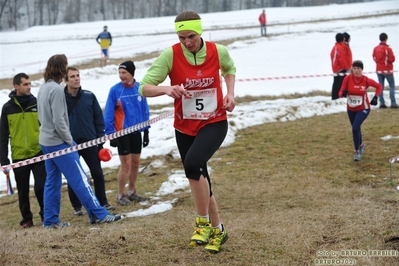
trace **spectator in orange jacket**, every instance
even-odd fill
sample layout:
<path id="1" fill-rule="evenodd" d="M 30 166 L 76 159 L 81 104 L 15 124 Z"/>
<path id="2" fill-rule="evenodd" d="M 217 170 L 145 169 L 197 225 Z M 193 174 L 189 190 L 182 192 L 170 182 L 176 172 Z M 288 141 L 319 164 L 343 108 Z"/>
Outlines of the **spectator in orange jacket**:
<path id="1" fill-rule="evenodd" d="M 266 38 L 266 14 L 264 8 L 258 19 L 260 23 L 261 27 L 261 36 L 265 36 Z"/>
<path id="2" fill-rule="evenodd" d="M 338 99 L 338 93 L 341 87 L 342 82 L 346 74 L 351 68 L 351 63 L 348 64 L 347 58 L 347 54 L 344 42 L 344 36 L 341 32 L 335 35 L 336 42 L 330 54 L 332 66 L 332 68 L 334 75 L 334 80 L 332 88 L 332 100 Z"/>
<path id="3" fill-rule="evenodd" d="M 399 108 L 399 106 L 396 102 L 395 95 L 395 84 L 393 72 L 393 63 L 395 60 L 395 56 L 391 48 L 386 44 L 388 37 L 386 33 L 381 33 L 379 37 L 380 41 L 381 41 L 379 45 L 374 48 L 373 53 L 373 58 L 376 63 L 376 70 L 378 78 L 379 83 L 384 89 L 384 82 L 386 78 L 388 82 L 390 89 L 391 108 Z M 380 108 L 387 108 L 383 96 L 383 92 L 380 95 Z"/>

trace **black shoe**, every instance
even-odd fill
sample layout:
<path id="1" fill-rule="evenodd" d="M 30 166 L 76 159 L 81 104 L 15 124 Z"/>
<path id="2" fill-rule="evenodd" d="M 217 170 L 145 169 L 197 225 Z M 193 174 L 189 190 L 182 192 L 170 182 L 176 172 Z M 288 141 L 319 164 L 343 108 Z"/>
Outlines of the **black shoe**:
<path id="1" fill-rule="evenodd" d="M 34 226 L 33 221 L 31 220 L 20 224 L 22 228 L 29 228 Z"/>
<path id="2" fill-rule="evenodd" d="M 128 197 L 129 200 L 136 203 L 142 202 L 148 200 L 147 198 L 142 197 L 137 194 L 137 192 L 135 192 L 135 193 L 129 196 Z"/>
<path id="3" fill-rule="evenodd" d="M 107 205 L 106 203 L 103 207 L 107 209 L 108 211 L 112 211 L 115 210 L 115 207 L 107 203 Z"/>
<path id="4" fill-rule="evenodd" d="M 97 224 L 106 223 L 110 223 L 122 220 L 124 217 L 121 215 L 114 215 L 110 214 L 108 215 L 104 218 L 102 220 L 96 219 L 94 223 Z"/>
<path id="5" fill-rule="evenodd" d="M 391 103 L 391 108 L 399 108 L 399 105 L 396 103 L 392 104 Z"/>
<path id="6" fill-rule="evenodd" d="M 388 107 L 384 104 L 380 104 L 380 108 L 386 108 Z"/>
<path id="7" fill-rule="evenodd" d="M 82 208 L 75 208 L 74 211 L 74 215 L 77 216 L 83 216 L 84 214 L 82 210 L 80 209 Z"/>

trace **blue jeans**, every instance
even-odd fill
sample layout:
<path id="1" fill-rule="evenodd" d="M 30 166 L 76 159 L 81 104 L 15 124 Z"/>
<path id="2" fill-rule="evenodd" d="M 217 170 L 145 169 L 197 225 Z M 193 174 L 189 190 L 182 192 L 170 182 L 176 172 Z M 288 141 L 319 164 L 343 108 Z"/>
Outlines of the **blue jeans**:
<path id="1" fill-rule="evenodd" d="M 389 85 L 390 89 L 389 95 L 391 100 L 391 105 L 394 104 L 396 104 L 395 93 L 395 85 L 394 76 L 393 74 L 385 75 L 378 73 L 377 74 L 379 83 L 381 84 L 383 90 L 384 88 L 384 83 L 385 79 L 387 80 Z M 383 92 L 382 90 L 380 97 L 379 95 L 380 103 L 381 104 L 385 104 L 385 101 L 383 97 Z"/>
<path id="2" fill-rule="evenodd" d="M 261 24 L 261 36 L 266 36 L 266 24 Z"/>
<path id="3" fill-rule="evenodd" d="M 79 200 L 87 211 L 91 223 L 94 223 L 97 218 L 101 220 L 110 213 L 105 208 L 101 206 L 94 193 L 88 181 L 88 178 L 81 166 L 78 152 L 73 152 L 50 159 L 45 160 L 47 176 L 44 188 L 44 220 L 43 225 L 51 225 L 59 222 L 59 218 L 61 198 L 62 174 L 63 174 L 74 191 Z M 70 147 L 67 143 L 54 146 L 46 146 L 40 145 L 44 154 L 50 153 Z"/>
<path id="4" fill-rule="evenodd" d="M 352 130 L 354 146 L 355 151 L 359 151 L 360 145 L 362 144 L 362 140 L 361 127 L 362 124 L 368 116 L 370 112 L 370 109 L 363 109 L 365 110 L 354 112 L 356 111 L 352 111 L 348 110 L 347 112 L 350 122 L 352 126 Z"/>

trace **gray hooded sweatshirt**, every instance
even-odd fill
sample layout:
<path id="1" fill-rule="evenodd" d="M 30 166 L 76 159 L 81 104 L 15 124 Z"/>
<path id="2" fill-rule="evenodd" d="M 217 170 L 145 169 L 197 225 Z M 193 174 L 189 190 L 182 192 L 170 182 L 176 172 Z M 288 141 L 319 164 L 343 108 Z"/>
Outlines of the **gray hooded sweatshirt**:
<path id="1" fill-rule="evenodd" d="M 39 143 L 44 146 L 56 146 L 65 142 L 72 146 L 73 144 L 73 139 L 69 127 L 68 110 L 63 89 L 59 84 L 52 80 L 49 80 L 40 87 L 37 98 L 38 116 L 40 123 L 41 123 L 39 139 Z"/>

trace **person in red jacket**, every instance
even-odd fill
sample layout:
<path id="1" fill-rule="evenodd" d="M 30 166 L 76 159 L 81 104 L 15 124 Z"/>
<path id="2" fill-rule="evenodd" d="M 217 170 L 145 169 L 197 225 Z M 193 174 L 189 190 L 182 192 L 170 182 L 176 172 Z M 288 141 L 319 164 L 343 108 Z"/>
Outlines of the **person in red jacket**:
<path id="1" fill-rule="evenodd" d="M 352 52 L 349 44 L 351 39 L 350 35 L 346 32 L 343 33 L 344 37 L 344 42 L 343 42 L 346 54 L 347 65 L 350 66 L 351 66 L 353 60 L 352 57 Z"/>
<path id="2" fill-rule="evenodd" d="M 380 41 L 381 41 L 379 45 L 374 48 L 373 53 L 373 58 L 376 63 L 376 69 L 378 80 L 383 89 L 385 79 L 388 81 L 390 89 L 391 108 L 399 108 L 399 106 L 396 102 L 395 95 L 395 84 L 393 72 L 393 62 L 395 62 L 395 56 L 391 48 L 386 44 L 388 37 L 386 33 L 381 33 L 379 37 Z M 385 108 L 387 107 L 384 100 L 383 93 L 381 93 L 380 98 L 380 108 Z"/>
<path id="3" fill-rule="evenodd" d="M 339 99 L 338 93 L 341 87 L 342 82 L 346 74 L 350 70 L 351 62 L 347 62 L 347 53 L 344 42 L 344 36 L 341 32 L 335 35 L 336 42 L 333 48 L 330 53 L 332 68 L 334 75 L 334 80 L 332 88 L 332 100 Z"/>
<path id="4" fill-rule="evenodd" d="M 261 27 L 261 36 L 267 37 L 266 36 L 266 14 L 264 8 L 258 19 L 260 23 Z"/>
<path id="5" fill-rule="evenodd" d="M 366 145 L 362 140 L 361 126 L 370 113 L 370 105 L 377 105 L 378 97 L 382 91 L 382 86 L 378 83 L 362 74 L 363 68 L 363 62 L 359 60 L 355 60 L 352 65 L 351 74 L 345 77 L 339 92 L 339 97 L 347 97 L 347 112 L 352 128 L 354 147 L 354 161 L 360 161 L 361 157 L 364 153 Z M 367 91 L 371 86 L 377 89 L 371 102 L 369 101 Z"/>

